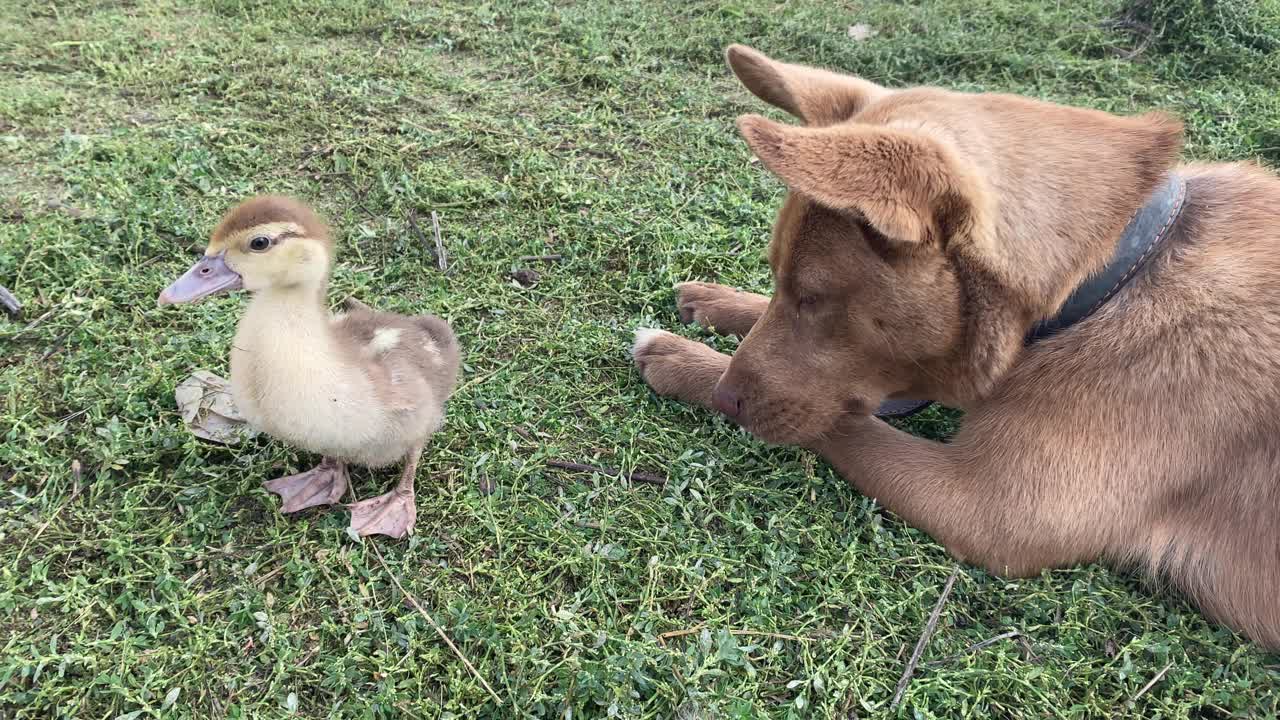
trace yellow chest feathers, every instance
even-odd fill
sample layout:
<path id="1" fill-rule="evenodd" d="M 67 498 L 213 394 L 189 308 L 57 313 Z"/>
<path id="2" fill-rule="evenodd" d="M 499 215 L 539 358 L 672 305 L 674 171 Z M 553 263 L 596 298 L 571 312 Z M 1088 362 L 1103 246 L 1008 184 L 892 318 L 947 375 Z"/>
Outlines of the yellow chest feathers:
<path id="1" fill-rule="evenodd" d="M 394 424 L 376 400 L 372 381 L 361 368 L 341 361 L 339 350 L 323 331 L 323 326 L 315 327 L 300 323 L 273 323 L 267 328 L 250 314 L 243 322 L 231 349 L 231 382 L 237 404 L 251 424 L 271 435 L 314 452 L 349 456 L 370 443 L 384 443 Z"/>

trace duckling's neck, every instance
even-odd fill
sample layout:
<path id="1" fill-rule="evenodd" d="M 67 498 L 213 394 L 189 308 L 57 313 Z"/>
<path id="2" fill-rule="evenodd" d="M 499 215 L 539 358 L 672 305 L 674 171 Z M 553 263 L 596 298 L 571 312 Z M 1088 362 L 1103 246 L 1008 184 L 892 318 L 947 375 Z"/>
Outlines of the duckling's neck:
<path id="1" fill-rule="evenodd" d="M 333 443 L 327 440 L 337 429 L 351 426 L 350 406 L 339 401 L 347 397 L 365 397 L 371 394 L 365 372 L 342 347 L 320 290 L 271 290 L 255 292 L 241 320 L 230 353 L 231 385 L 235 403 L 252 426 L 317 452 L 332 452 Z"/>
<path id="2" fill-rule="evenodd" d="M 313 290 L 273 289 L 255 292 L 240 322 L 230 352 L 231 383 L 235 401 L 251 424 L 271 432 L 281 430 L 271 422 L 283 411 L 272 409 L 306 407 L 313 415 L 323 403 L 311 396 L 324 393 L 320 388 L 338 386 L 343 388 L 354 374 L 330 328 L 330 316 L 319 292 Z"/>
<path id="3" fill-rule="evenodd" d="M 286 357 L 297 357 L 297 351 L 312 353 L 319 352 L 320 356 L 333 357 L 333 340 L 330 330 L 330 315 L 324 303 L 324 288 L 294 286 L 285 288 L 269 288 L 254 293 L 240 324 L 238 336 L 246 336 L 259 351 L 268 349 L 287 352 Z"/>
<path id="4" fill-rule="evenodd" d="M 279 321 L 286 317 L 294 319 L 303 324 L 323 325 L 328 313 L 323 300 L 325 289 L 299 285 L 295 286 L 266 288 L 253 293 L 246 315 L 261 314 L 269 314 Z"/>

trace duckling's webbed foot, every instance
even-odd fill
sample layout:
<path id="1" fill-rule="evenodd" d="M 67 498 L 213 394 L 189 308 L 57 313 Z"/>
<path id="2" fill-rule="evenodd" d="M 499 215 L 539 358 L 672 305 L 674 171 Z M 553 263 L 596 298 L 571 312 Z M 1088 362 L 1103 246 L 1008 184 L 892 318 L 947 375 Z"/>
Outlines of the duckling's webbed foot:
<path id="1" fill-rule="evenodd" d="M 325 457 L 319 465 L 309 471 L 272 480 L 262 483 L 265 489 L 280 496 L 283 501 L 281 511 L 287 513 L 296 512 L 309 507 L 337 503 L 348 487 L 347 470 L 344 463 L 333 458 Z"/>
<path id="2" fill-rule="evenodd" d="M 414 488 L 417 460 L 422 448 L 418 448 L 408 456 L 400 482 L 392 492 L 355 503 L 351 507 L 352 514 L 350 527 L 362 536 L 381 534 L 396 538 L 406 537 L 413 529 L 416 521 L 416 510 Z"/>
<path id="3" fill-rule="evenodd" d="M 396 538 L 405 538 L 413 528 L 416 520 L 415 498 L 412 490 L 405 492 L 398 489 L 384 495 L 358 502 L 351 506 L 351 527 L 361 536 L 381 534 Z"/>

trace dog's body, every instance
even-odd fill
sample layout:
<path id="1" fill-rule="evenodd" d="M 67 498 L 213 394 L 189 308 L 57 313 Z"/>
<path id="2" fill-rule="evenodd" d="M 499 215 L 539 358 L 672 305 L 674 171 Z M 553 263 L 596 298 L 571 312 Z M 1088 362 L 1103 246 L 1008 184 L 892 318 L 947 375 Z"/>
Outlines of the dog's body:
<path id="1" fill-rule="evenodd" d="M 696 282 L 678 288 L 682 318 L 720 331 L 747 335 L 732 359 L 698 343 L 655 330 L 638 333 L 634 360 L 655 391 L 720 410 L 765 440 L 802 445 L 820 453 L 853 485 L 941 542 L 953 555 L 1001 575 L 1027 575 L 1102 558 L 1171 581 L 1211 615 L 1272 649 L 1280 642 L 1280 180 L 1254 165 L 1179 165 L 1186 191 L 1181 213 L 1142 270 L 1087 320 L 1025 348 L 1022 340 L 1034 323 L 1053 316 L 1075 287 L 1106 264 L 1127 221 L 1172 170 L 1182 142 L 1179 124 L 1161 116 L 1126 118 L 1008 96 L 960 94 L 932 88 L 892 91 L 858 79 L 776 61 L 737 45 L 728 53 L 731 66 L 750 91 L 804 120 L 799 128 L 748 115 L 738 123 L 752 150 L 789 188 L 769 249 L 776 285 L 772 299 Z M 927 397 L 967 411 L 962 430 L 946 445 L 899 432 L 869 414 L 888 397 Z"/>

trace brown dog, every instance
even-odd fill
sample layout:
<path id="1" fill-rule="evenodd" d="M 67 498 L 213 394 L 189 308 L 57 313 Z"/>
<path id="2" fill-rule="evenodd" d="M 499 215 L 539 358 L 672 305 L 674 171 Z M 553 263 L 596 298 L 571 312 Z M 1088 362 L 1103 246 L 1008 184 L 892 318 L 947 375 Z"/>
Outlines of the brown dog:
<path id="1" fill-rule="evenodd" d="M 1002 575 L 1024 576 L 1100 558 L 1170 580 L 1211 615 L 1268 647 L 1280 647 L 1280 180 L 1251 164 L 1174 165 L 1181 146 L 1181 124 L 1164 116 L 1121 117 L 1006 95 L 957 93 L 929 87 L 893 90 L 853 77 L 777 62 L 747 47 L 731 46 L 726 54 L 733 71 L 753 94 L 801 119 L 802 128 L 748 114 L 737 123 L 751 150 L 790 190 L 777 218 L 769 254 L 776 288 L 771 299 L 701 282 L 678 286 L 682 319 L 745 338 L 733 358 L 664 331 L 640 330 L 633 353 L 639 371 L 656 392 L 722 411 L 765 441 L 801 445 L 822 454 L 856 488 L 939 540 L 954 556 Z M 1045 339 L 1024 345 L 1029 329 L 1056 315 L 1075 290 L 1108 265 L 1129 222 L 1170 179 L 1178 178 L 1177 210 L 1088 317 Z M 884 399 L 929 398 L 966 411 L 963 428 L 945 445 L 899 432 L 872 415 Z"/>

